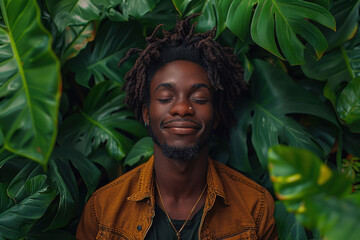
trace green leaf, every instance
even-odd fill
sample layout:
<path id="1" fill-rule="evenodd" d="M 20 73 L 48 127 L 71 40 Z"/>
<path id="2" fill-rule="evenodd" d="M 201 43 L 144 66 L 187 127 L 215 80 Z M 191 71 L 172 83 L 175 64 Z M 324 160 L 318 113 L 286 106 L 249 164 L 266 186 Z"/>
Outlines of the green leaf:
<path id="1" fill-rule="evenodd" d="M 200 32 L 204 32 L 212 29 L 216 26 L 217 22 L 217 14 L 218 12 L 216 11 L 214 1 L 210 0 L 205 0 L 201 1 L 198 1 L 198 6 L 197 8 L 201 7 L 199 12 L 203 13 L 195 20 L 198 22 L 196 29 L 196 30 Z M 193 11 L 189 12 L 192 13 Z"/>
<path id="2" fill-rule="evenodd" d="M 26 192 L 22 191 L 24 189 L 24 185 L 27 180 L 42 173 L 42 170 L 39 165 L 34 162 L 30 162 L 22 168 L 18 174 L 12 179 L 9 185 L 8 194 L 8 196 L 16 202 L 19 202 L 23 200 L 26 196 Z"/>
<path id="3" fill-rule="evenodd" d="M 83 49 L 87 46 L 88 42 L 90 42 L 94 40 L 96 32 L 96 26 L 95 22 L 90 22 L 86 25 L 82 26 L 73 26 L 66 28 L 66 29 L 63 34 L 64 36 L 64 46 L 61 47 L 63 51 L 61 55 L 61 60 L 62 64 L 66 61 L 72 58 L 77 56 L 80 52 Z"/>
<path id="4" fill-rule="evenodd" d="M 340 118 L 346 123 L 352 132 L 360 133 L 360 76 L 352 80 L 344 89 L 339 96 L 336 105 L 336 109 L 338 113 Z"/>
<path id="5" fill-rule="evenodd" d="M 354 78 L 360 76 L 360 31 L 358 31 L 355 37 L 341 46 L 332 50 L 324 55 L 318 62 L 313 59 L 307 53 L 306 56 L 307 64 L 303 65 L 302 68 L 303 72 L 309 77 L 317 80 L 326 81 L 326 85 L 324 87 L 324 96 L 330 100 L 336 109 L 337 98 L 342 91 L 345 85 L 349 82 Z"/>
<path id="6" fill-rule="evenodd" d="M 68 62 L 71 69 L 76 73 L 75 80 L 84 87 L 89 87 L 89 82 L 92 77 L 94 78 L 96 84 L 108 79 L 122 84 L 125 73 L 130 69 L 132 65 L 129 61 L 125 63 L 119 68 L 118 63 L 125 55 L 129 48 L 141 46 L 144 40 L 141 31 L 141 29 L 138 24 L 130 23 L 118 23 L 107 21 L 100 28 L 97 34 L 97 37 L 93 43 L 93 49 L 89 46 L 80 53 L 78 57 Z"/>
<path id="7" fill-rule="evenodd" d="M 132 0 L 130 1 L 121 1 L 122 3 L 120 6 L 120 7 L 122 11 L 125 16 L 132 16 L 138 19 L 139 19 L 147 13 L 153 10 L 155 6 L 159 3 L 160 0 Z"/>
<path id="8" fill-rule="evenodd" d="M 8 151 L 4 148 L 0 149 L 0 168 L 8 161 L 16 157 L 16 155 Z"/>
<path id="9" fill-rule="evenodd" d="M 7 192 L 8 184 L 1 182 L 0 183 L 0 213 L 1 213 L 12 207 L 14 204 L 14 202 L 7 196 Z"/>
<path id="10" fill-rule="evenodd" d="M 287 211 L 284 205 L 281 201 L 277 201 L 275 207 L 275 211 L 274 215 L 276 222 L 277 227 L 278 229 L 279 239 L 284 240 L 302 240 L 307 239 L 306 233 L 304 228 L 296 219 L 294 214 L 292 213 L 287 212 Z"/>
<path id="11" fill-rule="evenodd" d="M 20 191 L 22 192 L 17 195 L 22 195 L 27 196 L 22 201 L 5 210 L 4 212 L 0 213 L 0 237 L 7 239 L 19 239 L 23 237 L 30 229 L 35 222 L 42 217 L 45 212 L 55 196 L 54 192 L 50 190 L 46 180 L 46 175 L 38 175 L 26 181 L 24 187 Z M 10 187 L 7 191 L 13 191 Z"/>
<path id="12" fill-rule="evenodd" d="M 180 15 L 181 16 L 183 15 L 189 4 L 190 2 L 191 4 L 192 0 L 172 0 L 172 2 L 176 9 Z"/>
<path id="13" fill-rule="evenodd" d="M 173 1 L 175 7 L 178 7 L 188 9 L 186 13 L 182 11 L 182 15 L 186 15 L 186 16 L 190 15 L 194 13 L 201 13 L 201 15 L 195 19 L 197 23 L 196 31 L 203 32 L 211 30 L 215 27 L 217 27 L 216 38 L 226 29 L 225 20 L 226 22 L 226 17 L 228 13 L 228 9 L 232 1 L 233 0 L 200 0 L 198 1 L 191 1 L 186 4 L 183 0 L 181 4 L 177 1 Z"/>
<path id="14" fill-rule="evenodd" d="M 144 15 L 141 19 L 142 26 L 144 27 L 144 31 L 151 31 L 157 26 L 160 24 L 163 24 L 164 29 L 169 30 L 174 29 L 176 22 L 177 17 L 178 15 L 176 10 L 171 2 L 167 0 L 161 0 L 157 6 L 150 12 Z"/>
<path id="15" fill-rule="evenodd" d="M 66 226 L 75 215 L 76 205 L 79 201 L 79 192 L 76 179 L 68 162 L 56 159 L 49 162 L 49 167 L 48 174 L 53 187 L 56 191 L 59 196 L 59 201 L 57 209 L 55 216 L 51 221 L 49 225 L 45 230 L 51 230 L 62 227 Z"/>
<path id="16" fill-rule="evenodd" d="M 334 15 L 337 27 L 336 32 L 328 29 L 324 29 L 324 35 L 327 40 L 329 45 L 329 49 L 333 49 L 341 45 L 353 37 L 358 27 L 359 12 L 360 2 L 359 0 L 350 0 L 352 1 L 344 0 L 336 0 L 338 1 L 333 1 L 333 5 L 330 10 L 333 15 Z"/>
<path id="17" fill-rule="evenodd" d="M 128 21 L 130 15 L 131 16 L 139 19 L 149 12 L 151 12 L 160 1 L 161 0 L 133 0 L 129 1 L 119 0 L 92 0 L 93 3 L 102 7 L 107 16 L 113 21 Z M 115 7 L 120 10 L 114 10 Z"/>
<path id="18" fill-rule="evenodd" d="M 136 165 L 140 162 L 144 162 L 146 161 L 152 156 L 153 152 L 153 142 L 151 137 L 144 137 L 134 144 L 134 145 L 126 157 L 124 161 L 124 165 L 132 166 Z"/>
<path id="19" fill-rule="evenodd" d="M 327 53 L 318 61 L 314 60 L 310 55 L 311 54 L 306 54 L 306 59 L 307 63 L 301 67 L 306 76 L 316 80 L 325 81 L 329 79 L 332 81 L 336 81 L 336 79 L 340 79 L 343 81 L 350 80 L 353 75 L 353 71 L 349 63 L 352 61 L 357 61 L 357 59 L 350 60 L 348 55 L 349 51 L 341 48 L 337 48 L 332 51 Z"/>
<path id="20" fill-rule="evenodd" d="M 0 135 L 3 135 L 5 147 L 10 151 L 34 160 L 45 166 L 52 151 L 54 145 L 57 129 L 57 118 L 60 96 L 60 65 L 51 49 L 51 36 L 44 28 L 41 23 L 40 16 L 40 10 L 35 0 L 20 0 L 18 1 L 0 0 L 1 10 L 6 24 L 6 28 L 0 28 L 0 47 L 1 51 L 0 58 Z"/>
<path id="21" fill-rule="evenodd" d="M 74 167 L 78 170 L 87 188 L 86 200 L 90 197 L 90 196 L 96 189 L 100 180 L 101 175 L 101 171 L 88 159 L 78 151 L 72 147 L 64 147 L 62 146 L 55 149 L 55 158 L 60 159 L 64 162 L 66 161 L 70 161 Z"/>
<path id="22" fill-rule="evenodd" d="M 269 171 L 277 197 L 283 201 L 289 211 L 300 213 L 304 211 L 302 204 L 307 198 L 315 196 L 335 196 L 340 197 L 345 196 L 351 192 L 351 180 L 330 170 L 326 165 L 322 163 L 320 159 L 313 153 L 304 149 L 301 149 L 288 146 L 279 145 L 271 148 L 270 147 L 268 156 L 269 160 Z"/>
<path id="23" fill-rule="evenodd" d="M 106 172 L 108 180 L 110 181 L 114 180 L 119 177 L 122 173 L 122 163 L 121 163 L 112 157 L 107 153 L 106 149 L 101 149 L 101 148 L 94 151 L 93 151 L 91 155 L 87 158 L 93 162 L 98 164 L 103 167 Z"/>
<path id="24" fill-rule="evenodd" d="M 91 0 L 59 0 L 55 1 L 51 0 L 45 0 L 53 20 L 58 28 L 58 30 L 61 34 L 68 26 L 82 26 L 87 25 L 91 21 L 100 19 L 100 10 L 93 4 Z"/>
<path id="25" fill-rule="evenodd" d="M 235 113 L 238 119 L 238 123 L 232 130 L 232 135 L 231 142 L 236 141 L 236 145 L 232 143 L 230 163 L 233 167 L 237 164 L 243 164 L 248 161 L 247 152 L 247 146 L 248 130 L 251 135 L 252 144 L 263 167 L 267 168 L 267 152 L 269 147 L 281 143 L 308 149 L 316 152 L 319 156 L 323 156 L 327 154 L 318 142 L 316 136 L 311 135 L 307 129 L 289 116 L 289 114 L 307 114 L 321 118 L 337 126 L 337 121 L 336 117 L 329 107 L 309 92 L 296 83 L 282 70 L 275 67 L 261 60 L 254 60 L 255 71 L 253 77 L 250 82 L 251 90 L 251 97 L 242 99 L 242 104 L 236 106 Z M 234 156 L 234 152 L 239 154 Z"/>
<path id="26" fill-rule="evenodd" d="M 340 199 L 335 197 L 327 198 L 315 197 L 310 199 L 305 202 L 305 208 L 308 214 L 305 224 L 311 227 L 315 227 L 321 231 L 325 235 L 326 239 L 331 240 L 345 239 L 352 240 L 358 240 L 360 233 L 360 224 L 358 220 L 360 217 L 360 204 L 356 203 L 352 200 L 348 199 Z"/>
<path id="27" fill-rule="evenodd" d="M 133 119 L 133 113 L 126 110 L 123 101 L 125 94 L 120 87 L 108 81 L 99 84 L 92 88 L 85 101 L 84 106 L 84 110 L 79 114 L 74 114 L 65 120 L 61 128 L 60 135 L 60 144 L 73 146 L 83 154 L 88 156 L 102 145 L 104 145 L 111 156 L 118 160 L 123 159 L 130 149 L 134 142 L 128 136 L 133 136 L 137 138 L 143 137 L 147 135 L 144 127 L 138 121 Z"/>
<path id="28" fill-rule="evenodd" d="M 283 55 L 291 65 L 296 65 L 305 63 L 304 54 L 305 47 L 299 38 L 300 37 L 305 40 L 312 46 L 316 53 L 317 58 L 321 57 L 327 47 L 327 42 L 320 30 L 307 20 L 312 20 L 332 29 L 335 29 L 335 20 L 328 10 L 317 4 L 304 1 L 296 1 L 276 0 L 272 1 L 256 0 L 246 1 L 236 0 L 231 3 L 226 22 L 226 26 L 236 35 L 241 39 L 244 40 L 248 34 L 250 25 L 251 36 L 255 43 L 264 48 L 283 60 Z M 256 9 L 252 17 L 253 8 Z M 281 53 L 280 51 L 277 45 L 280 45 Z"/>

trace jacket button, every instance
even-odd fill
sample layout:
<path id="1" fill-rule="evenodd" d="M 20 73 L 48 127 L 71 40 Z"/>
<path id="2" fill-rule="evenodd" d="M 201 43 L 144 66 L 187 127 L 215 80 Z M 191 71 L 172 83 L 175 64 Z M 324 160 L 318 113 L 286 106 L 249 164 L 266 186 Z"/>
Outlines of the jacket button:
<path id="1" fill-rule="evenodd" d="M 138 225 L 137 228 L 138 231 L 141 231 L 142 230 L 142 226 L 140 225 Z"/>

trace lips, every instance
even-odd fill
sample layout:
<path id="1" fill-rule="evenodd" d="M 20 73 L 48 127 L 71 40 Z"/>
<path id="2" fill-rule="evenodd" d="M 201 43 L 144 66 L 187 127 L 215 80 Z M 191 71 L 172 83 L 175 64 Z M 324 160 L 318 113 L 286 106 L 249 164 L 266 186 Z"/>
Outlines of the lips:
<path id="1" fill-rule="evenodd" d="M 186 135 L 195 134 L 200 128 L 201 130 L 201 126 L 200 124 L 190 120 L 170 120 L 172 121 L 165 122 L 161 124 L 161 127 L 172 133 L 179 135 Z"/>

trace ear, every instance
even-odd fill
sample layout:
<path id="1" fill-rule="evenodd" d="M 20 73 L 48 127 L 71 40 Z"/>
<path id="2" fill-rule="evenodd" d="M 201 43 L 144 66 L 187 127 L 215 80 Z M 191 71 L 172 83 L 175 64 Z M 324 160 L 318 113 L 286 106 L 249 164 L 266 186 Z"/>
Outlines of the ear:
<path id="1" fill-rule="evenodd" d="M 214 115 L 213 130 L 217 129 L 218 125 L 219 127 L 220 119 L 220 115 L 216 112 L 215 111 Z"/>
<path id="2" fill-rule="evenodd" d="M 145 105 L 147 104 L 143 104 L 142 109 L 142 117 L 144 122 L 148 127 L 149 125 L 149 111 L 148 106 Z"/>

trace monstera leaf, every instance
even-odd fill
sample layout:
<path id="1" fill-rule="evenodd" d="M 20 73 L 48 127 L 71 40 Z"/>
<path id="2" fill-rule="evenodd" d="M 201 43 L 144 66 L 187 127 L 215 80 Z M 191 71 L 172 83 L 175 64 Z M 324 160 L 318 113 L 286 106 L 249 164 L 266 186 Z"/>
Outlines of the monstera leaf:
<path id="1" fill-rule="evenodd" d="M 88 157 L 93 150 L 97 149 L 102 145 L 106 146 L 108 153 L 114 158 L 118 160 L 122 160 L 134 143 L 133 138 L 140 138 L 146 136 L 146 130 L 138 121 L 133 119 L 133 113 L 125 109 L 123 101 L 125 94 L 119 86 L 109 81 L 105 81 L 92 88 L 85 101 L 84 108 L 80 113 L 72 115 L 63 122 L 60 133 L 60 144 L 73 146 L 83 154 Z"/>
<path id="2" fill-rule="evenodd" d="M 251 88 L 250 97 L 245 97 L 240 100 L 235 110 L 238 120 L 237 125 L 231 130 L 231 156 L 229 164 L 238 169 L 247 172 L 251 172 L 251 165 L 248 158 L 247 140 L 250 131 L 251 135 L 251 141 L 257 155 L 263 167 L 267 168 L 267 152 L 270 147 L 282 143 L 308 149 L 316 152 L 319 156 L 323 156 L 327 154 L 321 145 L 321 141 L 314 136 L 310 134 L 308 130 L 289 116 L 289 114 L 307 114 L 324 119 L 337 126 L 336 117 L 330 108 L 309 92 L 296 83 L 281 69 L 273 66 L 261 60 L 254 60 L 255 71 L 254 75 L 250 82 Z"/>
<path id="3" fill-rule="evenodd" d="M 250 28 L 251 36 L 255 43 L 264 48 L 281 59 L 285 58 L 291 65 L 296 65 L 305 63 L 304 54 L 305 47 L 302 42 L 303 39 L 310 44 L 315 51 L 317 58 L 321 57 L 327 47 L 327 42 L 321 31 L 313 24 L 309 20 L 316 22 L 335 30 L 335 22 L 334 18 L 327 9 L 313 1 L 312 2 L 299 0 L 298 1 L 280 0 L 269 1 L 261 0 L 233 0 L 227 15 L 226 26 L 243 41 L 248 36 Z"/>
<path id="4" fill-rule="evenodd" d="M 341 121 L 348 126 L 352 132 L 360 133 L 360 116 L 359 112 L 360 106 L 359 94 L 360 90 L 359 80 L 360 74 L 360 66 L 358 62 L 360 61 L 360 31 L 358 31 L 356 35 L 349 41 L 327 53 L 317 62 L 316 62 L 308 56 L 308 63 L 302 66 L 304 73 L 309 77 L 318 80 L 326 82 L 324 89 L 324 94 L 333 104 Z M 357 4 L 357 11 L 360 4 Z"/>
<path id="5" fill-rule="evenodd" d="M 56 58 L 51 49 L 51 39 L 50 35 L 43 27 L 40 20 L 40 10 L 35 0 L 1 0 L 0 3 L 2 14 L 6 26 L 0 28 L 0 121 L 0 134 L 3 136 L 5 148 L 14 153 L 25 156 L 45 165 L 51 153 L 55 140 L 57 129 L 57 117 L 60 94 L 60 68 L 59 62 Z"/>
<path id="6" fill-rule="evenodd" d="M 121 83 L 123 82 L 123 77 L 125 74 L 131 67 L 130 61 L 126 63 L 121 67 L 118 67 L 118 63 L 121 58 L 124 57 L 129 48 L 142 45 L 143 37 L 142 38 L 141 28 L 135 24 L 125 23 L 117 23 L 106 21 L 97 34 L 97 39 L 92 43 L 94 44 L 93 49 L 89 47 L 81 52 L 78 57 L 69 62 L 69 66 L 76 74 L 75 78 L 78 83 L 86 87 L 89 87 L 89 81 L 93 76 L 96 84 L 107 79 Z"/>
<path id="7" fill-rule="evenodd" d="M 294 212 L 298 220 L 310 228 L 316 228 L 326 236 L 326 239 L 334 240 L 343 238 L 350 239 L 357 239 L 360 233 L 360 225 L 357 220 L 360 216 L 360 194 L 349 195 L 351 191 L 351 180 L 333 171 L 328 167 L 314 154 L 306 150 L 280 145 L 271 148 L 269 151 L 269 170 L 276 194 L 280 200 L 284 203 L 288 211 Z"/>
<path id="8" fill-rule="evenodd" d="M 55 1 L 51 0 L 45 0 L 53 20 L 58 28 L 58 30 L 61 34 L 67 27 L 72 26 L 82 26 L 87 25 L 91 21 L 100 19 L 100 15 L 101 11 L 97 7 L 91 0 L 59 0 Z"/>

